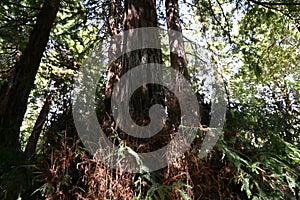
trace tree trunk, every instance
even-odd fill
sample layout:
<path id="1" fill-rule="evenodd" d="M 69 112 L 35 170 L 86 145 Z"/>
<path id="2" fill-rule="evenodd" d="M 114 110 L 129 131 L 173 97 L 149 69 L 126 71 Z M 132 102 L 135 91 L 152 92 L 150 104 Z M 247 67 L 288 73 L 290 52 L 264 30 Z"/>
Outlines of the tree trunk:
<path id="1" fill-rule="evenodd" d="M 38 117 L 36 121 L 32 132 L 28 140 L 25 150 L 25 154 L 26 158 L 28 158 L 32 157 L 35 153 L 38 140 L 40 136 L 40 134 L 45 123 L 50 109 L 51 101 L 51 95 L 47 96 L 43 106 Z"/>
<path id="2" fill-rule="evenodd" d="M 120 7 L 119 3 L 115 0 L 112 0 L 110 5 L 109 22 L 109 31 L 110 35 L 113 39 L 111 42 L 109 52 L 109 60 L 114 62 L 108 66 L 107 73 L 107 77 L 105 91 L 105 109 L 107 114 L 111 116 L 111 98 L 114 84 L 120 79 L 121 63 L 121 59 L 116 57 L 119 53 L 120 55 L 121 47 L 121 41 L 113 37 L 119 34 L 120 18 Z"/>
<path id="3" fill-rule="evenodd" d="M 185 52 L 184 43 L 182 34 L 181 19 L 180 21 L 179 9 L 178 0 L 166 0 L 165 3 L 166 10 L 167 24 L 168 30 L 172 30 L 175 32 L 169 32 L 169 40 L 170 50 L 177 53 L 174 53 L 170 52 L 171 62 L 171 66 L 175 69 L 179 71 L 185 78 L 189 80 L 190 79 L 187 68 L 187 62 Z"/>
<path id="4" fill-rule="evenodd" d="M 1 136 L 0 147 L 5 148 L 20 149 L 19 137 L 20 129 L 27 106 L 28 97 L 33 86 L 36 75 L 45 49 L 48 42 L 51 29 L 57 14 L 60 3 L 60 0 L 50 0 L 52 1 L 45 0 L 40 12 L 37 17 L 36 23 L 30 35 L 29 41 L 19 61 L 15 64 L 14 69 L 15 71 L 11 79 L 1 88 L 0 99 L 0 132 Z"/>
<path id="5" fill-rule="evenodd" d="M 149 113 L 149 108 L 155 104 L 163 104 L 163 87 L 153 84 L 147 84 L 142 86 L 132 95 L 129 105 L 130 113 L 133 120 L 137 125 L 144 126 L 150 122 Z M 147 27 L 157 27 L 158 22 L 156 8 L 155 0 L 127 0 L 125 3 L 125 10 L 123 27 L 125 32 L 126 31 L 131 29 Z M 130 70 L 143 64 L 152 63 L 162 64 L 162 54 L 160 49 L 142 48 L 132 51 L 124 55 L 122 59 L 122 69 L 121 74 L 123 75 Z M 138 152 L 151 152 L 157 147 L 164 144 L 168 140 L 161 138 L 165 136 L 160 133 L 151 138 L 137 138 L 127 135 L 125 140 L 128 146 L 129 146 Z M 144 44 L 150 41 L 152 42 L 157 42 L 157 46 L 160 46 L 159 34 L 158 32 L 152 35 L 140 35 L 137 38 L 134 34 L 125 34 L 125 40 L 123 48 L 124 53 L 131 41 L 137 41 L 138 39 L 139 44 Z M 144 77 L 151 77 L 155 80 L 159 79 L 162 72 L 158 71 L 154 72 L 150 70 L 140 76 Z M 145 195 L 147 191 L 147 186 L 142 187 L 142 193 Z M 154 183 L 156 180 L 152 177 L 153 173 L 150 173 Z M 127 92 L 124 86 L 122 91 Z M 125 120 L 121 123 L 126 123 L 126 118 Z M 137 173 L 135 177 L 140 176 Z M 125 87 L 129 87 L 128 83 Z M 168 138 L 168 132 L 167 134 L 165 134 Z"/>
<path id="6" fill-rule="evenodd" d="M 129 0 L 125 2 L 125 11 L 124 22 L 123 26 L 125 31 L 132 29 L 146 27 L 157 27 L 157 17 L 155 1 L 153 0 Z M 149 122 L 149 118 L 148 113 L 149 109 L 153 104 L 162 102 L 160 94 L 161 94 L 161 89 L 159 86 L 150 84 L 145 85 L 134 94 L 131 100 L 130 107 L 132 117 L 136 123 L 140 125 L 144 125 Z M 150 63 L 155 63 L 162 64 L 162 55 L 160 49 L 142 49 L 141 49 L 130 52 L 123 56 L 122 65 L 122 75 L 131 69 L 140 65 Z M 148 35 L 147 37 L 135 38 L 134 34 L 128 34 L 126 37 L 126 41 L 123 46 L 124 50 L 127 48 L 127 42 L 133 41 L 138 39 L 141 44 L 149 42 L 149 40 L 158 40 L 155 42 L 159 42 L 159 36 L 157 31 L 157 35 L 152 35 L 150 39 Z M 160 72 L 154 72 L 150 71 L 142 76 L 149 76 L 157 78 Z"/>
<path id="7" fill-rule="evenodd" d="M 184 43 L 184 39 L 182 34 L 182 30 L 180 17 L 178 0 L 166 0 L 165 3 L 166 10 L 167 24 L 168 30 L 173 30 L 169 34 L 170 55 L 171 63 L 172 68 L 176 69 L 182 75 L 190 82 L 191 78 L 188 72 L 187 65 L 187 61 L 185 51 Z M 197 186 L 202 183 L 197 176 L 193 176 L 194 173 L 193 168 L 195 161 L 194 157 L 187 152 L 185 156 L 186 161 L 184 162 L 186 166 L 183 166 L 188 173 L 185 182 L 192 182 L 193 189 L 187 191 L 190 196 L 193 196 L 197 199 L 200 195 Z M 169 119 L 173 125 L 176 131 L 180 123 L 181 116 L 179 104 L 173 94 L 168 94 L 168 101 L 167 103 L 168 107 Z M 196 93 L 200 105 L 201 119 L 201 124 L 209 125 L 209 120 L 210 104 L 204 104 L 204 96 L 198 93 Z M 178 78 L 175 80 L 176 90 L 180 90 L 181 86 Z M 201 143 L 200 139 L 195 139 L 194 143 Z"/>
<path id="8" fill-rule="evenodd" d="M 167 27 L 169 31 L 169 43 L 170 51 L 171 67 L 175 69 L 189 81 L 190 79 L 187 68 L 187 62 L 185 53 L 184 42 L 182 34 L 181 22 L 179 13 L 179 9 L 178 0 L 166 0 L 165 2 L 167 22 Z M 180 107 L 176 98 L 173 94 L 168 93 L 168 103 L 167 101 L 168 109 L 168 116 L 170 121 L 173 126 L 176 131 L 179 125 L 181 117 L 180 116 Z M 174 81 L 175 90 L 180 90 L 180 84 L 178 76 Z"/>

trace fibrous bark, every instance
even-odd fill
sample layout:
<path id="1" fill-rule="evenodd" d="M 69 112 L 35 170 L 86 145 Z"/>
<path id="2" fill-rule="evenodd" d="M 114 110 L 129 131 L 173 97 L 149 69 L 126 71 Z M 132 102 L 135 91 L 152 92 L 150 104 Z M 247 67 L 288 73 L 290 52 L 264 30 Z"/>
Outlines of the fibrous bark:
<path id="1" fill-rule="evenodd" d="M 150 27 L 157 27 L 157 20 L 156 5 L 154 0 L 129 0 L 125 2 L 125 11 L 124 22 L 123 27 L 125 31 L 137 28 Z M 161 88 L 156 85 L 143 85 L 141 90 L 137 91 L 131 100 L 132 100 L 130 104 L 132 116 L 136 122 L 140 121 L 141 123 L 138 125 L 146 125 L 142 123 L 148 120 L 148 111 L 151 105 L 155 103 L 161 103 L 160 97 Z M 123 56 L 122 65 L 122 70 L 121 74 L 125 74 L 129 70 L 142 64 L 153 63 L 162 63 L 162 55 L 160 49 L 142 49 L 132 51 Z M 150 42 L 147 40 L 156 40 L 156 42 L 159 42 L 159 35 L 157 31 L 157 35 L 152 35 L 151 37 L 147 35 L 136 38 L 134 34 L 127 34 L 125 37 L 126 41 L 124 43 L 123 50 L 127 49 L 127 43 L 131 43 L 129 42 L 139 40 L 140 44 Z M 149 71 L 146 75 L 145 73 L 144 76 L 150 76 L 156 79 L 160 73 L 158 72 Z"/>

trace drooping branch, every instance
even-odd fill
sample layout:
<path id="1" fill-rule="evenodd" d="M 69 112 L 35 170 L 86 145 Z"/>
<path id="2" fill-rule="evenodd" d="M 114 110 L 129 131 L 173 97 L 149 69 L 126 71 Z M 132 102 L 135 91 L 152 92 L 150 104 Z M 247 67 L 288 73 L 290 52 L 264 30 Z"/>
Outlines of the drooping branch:
<path id="1" fill-rule="evenodd" d="M 264 2 L 253 0 L 247 0 L 249 1 L 256 4 L 261 5 L 272 5 L 287 6 L 300 5 L 300 2 Z"/>
<path id="2" fill-rule="evenodd" d="M 221 14 L 224 20 L 225 24 L 224 26 L 223 23 L 221 19 L 219 19 L 219 17 L 217 13 L 216 13 L 214 9 L 213 2 L 210 0 L 208 0 L 204 5 L 204 11 L 205 9 L 209 13 L 215 23 L 219 26 L 220 26 L 224 33 L 228 39 L 229 43 L 232 43 L 232 40 L 230 32 L 230 24 L 229 19 L 226 15 L 223 8 L 222 9 L 222 4 L 218 1 L 216 2 L 221 11 Z M 184 3 L 190 6 L 195 8 L 199 11 L 201 12 L 203 9 L 199 6 L 200 2 L 198 1 L 197 1 L 194 3 L 192 3 L 184 1 Z"/>
<path id="3" fill-rule="evenodd" d="M 287 2 L 283 3 L 279 2 L 262 2 L 254 0 L 248 0 L 248 2 L 252 3 L 265 7 L 265 8 L 277 11 L 281 13 L 287 17 L 295 22 L 295 25 L 299 32 L 300 30 L 300 18 L 296 18 L 296 17 L 292 15 L 291 10 L 291 6 L 300 6 L 300 2 Z M 280 6 L 287 6 L 289 12 L 287 13 L 283 10 L 278 7 Z"/>

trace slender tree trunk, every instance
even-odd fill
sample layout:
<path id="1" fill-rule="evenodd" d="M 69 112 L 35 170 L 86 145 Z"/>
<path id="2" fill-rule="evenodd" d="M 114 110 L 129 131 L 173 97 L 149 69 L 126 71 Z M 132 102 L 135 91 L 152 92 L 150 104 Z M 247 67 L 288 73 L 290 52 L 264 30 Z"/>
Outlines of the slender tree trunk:
<path id="1" fill-rule="evenodd" d="M 179 76 L 184 76 L 187 81 L 190 81 L 190 77 L 188 73 L 187 64 L 186 53 L 185 55 L 184 39 L 182 34 L 182 30 L 180 17 L 178 0 L 165 0 L 166 15 L 167 27 L 168 29 L 170 54 L 171 66 L 173 68 L 179 72 Z M 175 131 L 178 130 L 178 126 L 180 125 L 181 115 L 180 107 L 175 95 L 171 93 L 167 93 L 168 118 Z M 179 160 L 176 162 L 180 162 L 182 166 L 178 170 L 177 168 L 175 173 L 181 173 L 181 172 L 186 174 L 186 176 L 182 177 L 181 181 L 189 184 L 190 186 L 192 181 L 190 180 L 188 170 L 188 165 L 184 164 L 187 162 L 184 162 Z M 174 80 L 175 90 L 181 90 L 181 83 L 179 77 Z M 192 197 L 192 190 L 187 188 L 187 194 Z M 168 176 L 168 171 L 164 171 L 164 177 Z M 174 170 L 172 167 L 168 170 Z M 169 176 L 168 179 L 173 179 Z"/>
<path id="2" fill-rule="evenodd" d="M 182 34 L 182 30 L 180 17 L 178 0 L 166 0 L 165 3 L 166 10 L 167 24 L 168 30 L 172 30 L 171 32 L 169 31 L 169 39 L 171 64 L 172 68 L 173 68 L 179 71 L 179 74 L 183 75 L 187 80 L 187 81 L 191 81 L 190 75 L 189 75 L 187 67 L 187 61 L 185 51 L 184 43 L 184 39 Z M 191 190 L 187 191 L 191 197 L 193 194 L 196 199 L 200 196 L 197 186 L 202 183 L 197 176 L 193 176 L 194 172 L 193 167 L 196 163 L 194 157 L 187 152 L 185 155 L 186 163 L 185 169 L 188 173 L 186 179 L 187 182 L 192 182 L 193 188 L 191 192 Z M 168 94 L 169 99 L 167 104 L 168 106 L 169 119 L 173 125 L 176 131 L 180 123 L 180 116 L 181 116 L 179 104 L 177 103 L 176 98 L 173 94 Z M 201 119 L 201 124 L 209 125 L 209 120 L 210 104 L 204 104 L 204 96 L 198 93 L 196 93 L 200 105 Z M 180 90 L 181 84 L 177 78 L 175 80 L 176 90 Z M 193 143 L 203 142 L 196 139 Z M 196 162 L 198 162 L 197 158 Z"/>
<path id="3" fill-rule="evenodd" d="M 170 52 L 171 62 L 171 66 L 175 69 L 179 71 L 185 78 L 189 80 L 190 79 L 187 68 L 187 62 L 185 52 L 184 43 L 182 34 L 181 19 L 180 21 L 179 9 L 178 0 L 166 0 L 165 3 L 166 10 L 167 24 L 168 30 L 172 30 L 175 32 L 169 32 L 169 40 L 170 50 L 175 52 L 177 53 L 174 53 Z"/>
<path id="4" fill-rule="evenodd" d="M 180 17 L 178 0 L 166 0 L 165 2 L 167 22 L 167 26 L 169 30 L 173 30 L 173 32 L 169 33 L 169 38 L 170 50 L 177 53 L 170 52 L 171 61 L 171 65 L 174 69 L 178 70 L 180 74 L 181 74 L 190 82 L 191 78 L 188 72 L 186 54 L 185 55 L 184 39 L 182 33 L 181 21 Z M 197 97 L 200 104 L 201 124 L 207 126 L 209 125 L 210 117 L 211 103 L 204 103 L 204 95 L 197 93 Z M 178 125 L 180 120 L 180 114 L 179 105 L 173 101 L 169 101 L 168 107 L 172 107 L 169 112 L 170 114 L 169 118 L 175 126 L 175 129 Z M 180 89 L 180 83 L 177 79 L 174 80 L 176 85 L 176 89 Z M 174 99 L 171 94 L 171 99 Z"/>
<path id="5" fill-rule="evenodd" d="M 47 117 L 47 116 L 49 113 L 51 102 L 51 95 L 47 96 L 43 106 L 38 117 L 36 121 L 32 132 L 28 140 L 25 150 L 25 154 L 26 158 L 30 158 L 31 157 L 35 154 L 37 143 L 41 133 L 43 127 L 46 121 Z"/>
<path id="6" fill-rule="evenodd" d="M 56 17 L 60 3 L 60 0 L 45 0 L 40 12 L 37 17 L 36 23 L 30 35 L 29 41 L 23 53 L 15 66 L 15 71 L 10 81 L 1 88 L 0 99 L 0 132 L 1 136 L 0 147 L 7 148 L 20 149 L 19 136 L 20 129 L 27 106 L 28 97 L 33 86 L 36 75 L 46 46 L 49 39 L 50 31 Z"/>
<path id="7" fill-rule="evenodd" d="M 187 68 L 187 62 L 185 53 L 184 42 L 182 34 L 181 20 L 180 20 L 178 0 L 166 0 L 165 2 L 167 22 L 167 26 L 169 31 L 169 43 L 170 51 L 171 67 L 175 69 L 189 81 L 190 79 Z M 170 121 L 173 125 L 176 131 L 180 123 L 180 108 L 175 96 L 172 94 L 168 93 L 168 108 L 169 117 L 168 115 Z M 174 81 L 174 85 L 176 85 L 176 90 L 180 90 L 181 84 L 178 77 Z"/>

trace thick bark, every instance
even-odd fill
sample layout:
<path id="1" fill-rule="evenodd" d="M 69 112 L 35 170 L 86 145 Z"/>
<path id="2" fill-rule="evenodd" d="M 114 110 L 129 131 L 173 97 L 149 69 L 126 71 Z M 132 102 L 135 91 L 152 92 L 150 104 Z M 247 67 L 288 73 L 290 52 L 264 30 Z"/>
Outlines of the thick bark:
<path id="1" fill-rule="evenodd" d="M 150 122 L 149 115 L 149 108 L 154 104 L 164 104 L 162 99 L 163 89 L 162 87 L 154 84 L 147 84 L 138 89 L 131 98 L 129 106 L 131 117 L 137 124 L 143 126 Z M 132 29 L 146 27 L 157 27 L 158 22 L 156 9 L 155 0 L 127 0 L 125 3 L 125 11 L 123 27 L 125 31 Z M 143 64 L 152 63 L 162 64 L 162 54 L 160 49 L 141 48 L 130 52 L 123 56 L 122 61 L 122 69 L 121 73 L 122 75 L 133 68 Z M 147 152 L 155 150 L 155 148 L 164 146 L 168 139 L 163 139 L 169 137 L 168 131 L 161 131 L 160 133 L 151 138 L 137 138 L 127 135 L 125 140 L 127 144 L 137 151 L 142 152 Z M 139 35 L 139 37 L 135 36 L 134 32 L 129 32 L 132 34 L 125 35 L 124 51 L 130 43 L 136 41 L 140 44 L 144 44 L 150 41 L 152 42 L 157 42 L 158 47 L 160 43 L 158 32 L 152 35 Z M 155 80 L 159 79 L 162 73 L 158 71 L 154 72 L 150 70 L 139 76 L 146 77 L 151 77 Z M 147 190 L 147 186 L 142 188 L 142 192 L 146 195 Z M 122 91 L 127 92 L 124 86 Z M 158 180 L 158 182 L 164 182 L 164 180 Z M 126 123 L 126 119 L 124 119 L 123 123 Z M 129 87 L 128 83 L 125 87 Z M 137 173 L 135 176 L 139 176 Z"/>
<path id="2" fill-rule="evenodd" d="M 33 86 L 36 75 L 45 49 L 48 42 L 51 29 L 57 14 L 60 3 L 60 0 L 50 0 L 52 1 L 45 0 L 40 12 L 37 17 L 36 23 L 30 35 L 29 41 L 23 53 L 14 68 L 15 70 L 12 79 L 1 88 L 0 99 L 0 129 L 1 139 L 0 146 L 4 148 L 9 148 L 20 149 L 19 136 L 20 129 L 27 106 L 28 97 Z"/>
<path id="3" fill-rule="evenodd" d="M 47 116 L 49 113 L 51 102 L 51 97 L 49 94 L 46 99 L 38 117 L 36 121 L 32 132 L 28 140 L 25 150 L 25 156 L 28 158 L 32 157 L 35 153 L 37 144 L 39 138 L 43 127 L 46 121 L 47 117 Z"/>
<path id="4" fill-rule="evenodd" d="M 125 2 L 125 11 L 124 22 L 123 26 L 125 31 L 132 29 L 146 27 L 157 27 L 158 22 L 157 17 L 155 1 L 153 0 L 129 0 Z M 161 92 L 161 88 L 156 85 L 144 85 L 141 90 L 135 93 L 131 100 L 130 106 L 131 112 L 133 118 L 140 125 L 145 125 L 144 122 L 149 120 L 148 113 L 149 109 L 153 104 L 157 103 L 161 103 L 160 96 Z M 162 63 L 162 57 L 161 50 L 157 49 L 139 49 L 141 50 L 132 51 L 123 56 L 122 65 L 122 70 L 121 74 L 123 74 L 135 67 L 142 64 L 153 63 Z M 157 32 L 157 35 L 149 36 L 146 37 L 142 36 L 140 38 L 136 38 L 134 34 L 128 34 L 126 37 L 123 48 L 127 48 L 127 43 L 138 39 L 141 44 L 149 42 L 148 40 L 156 40 L 159 44 L 159 36 Z M 144 74 L 144 76 L 150 76 L 154 78 L 158 78 L 159 72 L 153 72 L 149 70 L 148 74 Z"/>

